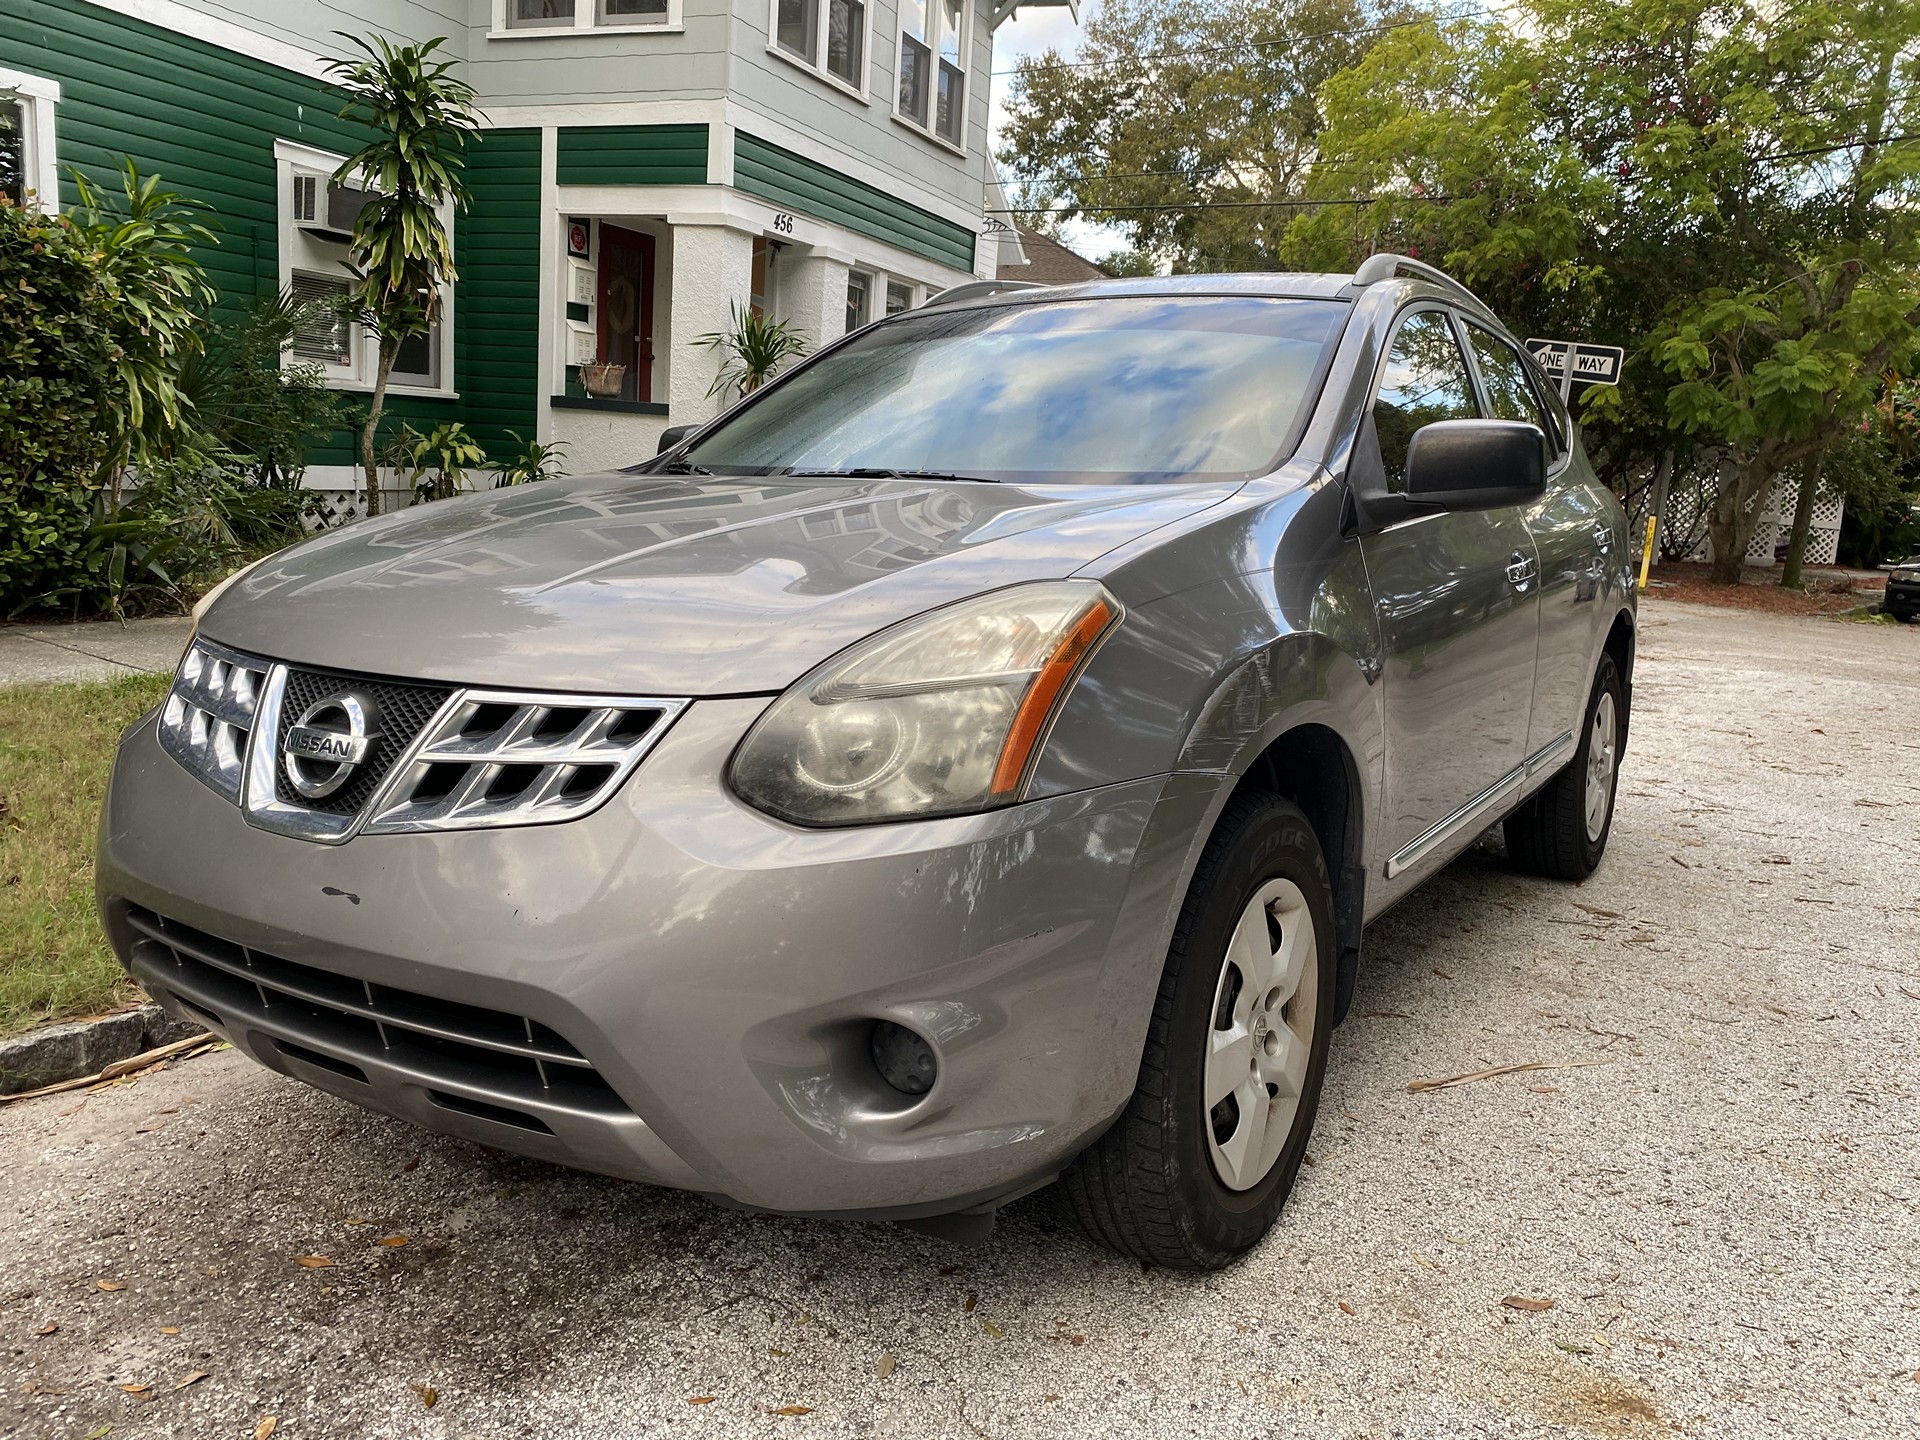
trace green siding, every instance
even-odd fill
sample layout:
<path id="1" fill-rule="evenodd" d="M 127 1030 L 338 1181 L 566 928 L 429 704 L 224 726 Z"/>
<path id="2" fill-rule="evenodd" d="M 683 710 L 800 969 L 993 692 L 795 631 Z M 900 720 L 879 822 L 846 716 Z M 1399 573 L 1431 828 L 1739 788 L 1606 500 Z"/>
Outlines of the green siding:
<path id="1" fill-rule="evenodd" d="M 469 154 L 467 176 L 473 203 L 459 221 L 457 264 L 462 276 L 456 287 L 456 381 L 466 425 L 495 459 L 518 447 L 505 430 L 516 429 L 524 440 L 532 440 L 538 400 L 537 367 L 540 206 L 540 132 L 536 128 L 488 131 Z"/>
<path id="2" fill-rule="evenodd" d="M 198 256 L 221 295 L 220 317 L 230 319 L 278 285 L 277 177 L 272 143 L 282 138 L 345 154 L 362 141 L 365 129 L 339 117 L 342 93 L 320 81 L 76 0 L 5 0 L 0 5 L 0 63 L 61 82 L 56 128 L 64 204 L 76 202 L 69 169 L 76 166 L 111 192 L 122 156 L 128 156 L 167 187 L 210 204 L 217 242 Z M 464 417 L 490 450 L 503 443 L 506 425 L 530 434 L 535 402 L 539 146 L 534 130 L 484 134 L 467 152 L 476 204 L 456 222 L 456 253 L 464 271 L 473 252 L 474 274 L 457 287 L 455 381 L 467 403 L 394 395 L 385 413 L 421 426 Z M 309 464 L 354 463 L 356 438 L 343 433 L 307 454 Z"/>
<path id="3" fill-rule="evenodd" d="M 563 127 L 557 131 L 557 183 L 564 185 L 639 185 L 706 184 L 709 139 L 707 124 Z"/>
<path id="4" fill-rule="evenodd" d="M 818 219 L 829 221 L 968 272 L 973 269 L 975 235 L 967 228 L 942 219 L 879 190 L 743 132 L 735 136 L 734 184 L 738 189 L 787 206 Z"/>

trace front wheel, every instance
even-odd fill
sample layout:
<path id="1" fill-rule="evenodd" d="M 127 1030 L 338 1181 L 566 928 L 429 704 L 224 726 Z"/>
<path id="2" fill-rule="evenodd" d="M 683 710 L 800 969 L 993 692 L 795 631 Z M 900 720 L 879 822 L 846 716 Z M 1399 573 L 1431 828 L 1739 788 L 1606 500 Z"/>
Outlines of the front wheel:
<path id="1" fill-rule="evenodd" d="M 1318 839 L 1299 809 L 1273 796 L 1231 800 L 1203 854 L 1176 926 L 1151 1019 L 1136 1091 L 1119 1120 L 1062 1176 L 1061 1191 L 1068 1214 L 1090 1237 L 1145 1262 L 1188 1271 L 1220 1268 L 1259 1242 L 1276 1221 L 1301 1165 L 1319 1101 L 1332 1027 L 1336 967 L 1331 892 Z"/>
<path id="2" fill-rule="evenodd" d="M 1597 869 L 1610 835 L 1624 727 L 1622 683 L 1614 657 L 1603 655 L 1591 691 L 1578 746 L 1570 763 L 1550 782 L 1505 820 L 1503 830 L 1509 859 L 1520 870 L 1550 878 L 1581 882 Z"/>

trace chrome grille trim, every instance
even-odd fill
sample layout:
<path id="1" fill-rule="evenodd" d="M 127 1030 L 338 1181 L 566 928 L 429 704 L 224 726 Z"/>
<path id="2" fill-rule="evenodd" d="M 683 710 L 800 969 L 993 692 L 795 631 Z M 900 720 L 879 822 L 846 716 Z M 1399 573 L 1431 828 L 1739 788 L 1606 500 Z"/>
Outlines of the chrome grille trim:
<path id="1" fill-rule="evenodd" d="M 608 801 L 691 701 L 683 699 L 461 688 L 312 671 L 246 655 L 197 637 L 188 649 L 158 720 L 159 742 L 184 768 L 243 810 L 249 823 L 275 833 L 325 844 L 342 844 L 356 835 L 452 831 L 557 823 L 585 816 Z M 280 782 L 281 744 L 290 678 L 323 675 L 343 688 L 386 686 L 447 694 L 384 770 L 364 804 L 348 812 L 299 803 Z"/>
<path id="2" fill-rule="evenodd" d="M 605 697 L 475 689 L 459 692 L 402 760 L 369 807 L 363 833 L 376 834 L 556 823 L 591 812 L 615 792 L 689 701 L 648 697 Z"/>
<path id="3" fill-rule="evenodd" d="M 173 685 L 161 709 L 156 731 L 162 747 L 190 772 L 231 801 L 239 804 L 249 742 L 269 665 L 264 662 L 197 638 L 183 655 Z"/>

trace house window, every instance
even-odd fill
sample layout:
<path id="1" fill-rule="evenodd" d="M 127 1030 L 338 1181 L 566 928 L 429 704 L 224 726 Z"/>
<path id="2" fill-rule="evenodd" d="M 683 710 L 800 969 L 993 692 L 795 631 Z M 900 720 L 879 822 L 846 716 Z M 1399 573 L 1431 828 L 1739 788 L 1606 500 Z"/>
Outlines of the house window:
<path id="1" fill-rule="evenodd" d="M 365 189 L 333 180 L 342 158 L 289 141 L 276 141 L 275 155 L 279 178 L 279 247 L 281 287 L 296 302 L 314 303 L 314 311 L 303 319 L 289 350 L 294 360 L 320 364 L 328 381 L 343 388 L 370 388 L 378 377 L 378 337 L 339 308 L 351 292 L 350 246 L 354 225 L 368 198 Z M 407 338 L 398 348 L 388 385 L 397 390 L 443 391 L 449 387 L 449 349 L 452 338 L 452 298 L 450 288 L 441 295 L 440 320 L 425 334 Z"/>
<path id="2" fill-rule="evenodd" d="M 854 91 L 863 91 L 862 68 L 866 52 L 868 7 L 864 0 L 773 0 L 773 47 L 777 53 L 820 71 Z"/>
<path id="3" fill-rule="evenodd" d="M 966 68 L 961 57 L 966 53 L 968 8 L 961 0 L 900 0 L 900 56 L 896 110 L 900 117 L 957 147 L 964 144 L 966 109 Z"/>
<path id="4" fill-rule="evenodd" d="M 866 323 L 869 315 L 870 298 L 873 286 L 873 276 L 865 272 L 855 270 L 849 272 L 846 302 L 846 330 L 849 334 Z"/>
<path id="5" fill-rule="evenodd" d="M 912 308 L 913 288 L 910 284 L 899 281 L 889 280 L 886 289 L 885 315 L 892 316 Z"/>
<path id="6" fill-rule="evenodd" d="M 549 32 L 603 28 L 622 29 L 649 26 L 676 25 L 678 18 L 672 0 L 496 0 L 497 29 L 536 32 Z"/>
<path id="7" fill-rule="evenodd" d="M 61 89 L 56 82 L 0 67 L 0 193 L 18 206 L 34 205 L 50 213 L 58 210 L 58 176 L 54 136 L 54 113 Z"/>

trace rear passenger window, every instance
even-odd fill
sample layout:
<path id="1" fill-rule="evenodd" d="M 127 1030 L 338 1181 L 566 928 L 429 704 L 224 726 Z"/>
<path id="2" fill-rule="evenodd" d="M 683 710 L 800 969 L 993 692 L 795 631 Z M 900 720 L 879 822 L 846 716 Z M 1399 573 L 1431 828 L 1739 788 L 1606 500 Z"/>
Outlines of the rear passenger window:
<path id="1" fill-rule="evenodd" d="M 1437 311 L 1422 311 L 1409 316 L 1400 326 L 1394 338 L 1374 406 L 1375 425 L 1389 490 L 1404 490 L 1406 459 L 1413 434 L 1426 425 L 1440 420 L 1475 418 L 1478 414 L 1463 355 L 1445 314 Z"/>
<path id="2" fill-rule="evenodd" d="M 1483 383 L 1493 418 L 1531 423 L 1541 428 L 1555 450 L 1559 449 L 1557 426 L 1543 413 L 1540 400 L 1520 353 L 1506 342 L 1468 321 L 1465 328 Z"/>

